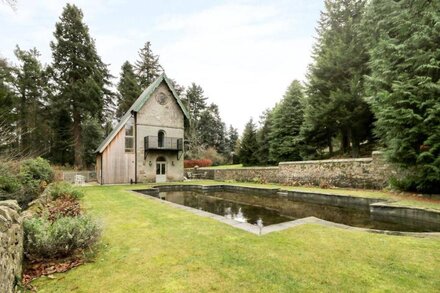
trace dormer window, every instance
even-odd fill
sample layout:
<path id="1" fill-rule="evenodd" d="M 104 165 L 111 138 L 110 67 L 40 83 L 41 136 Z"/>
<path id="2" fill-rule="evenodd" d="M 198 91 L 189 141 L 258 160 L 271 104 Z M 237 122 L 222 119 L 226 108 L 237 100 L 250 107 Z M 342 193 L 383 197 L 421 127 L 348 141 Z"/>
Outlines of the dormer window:
<path id="1" fill-rule="evenodd" d="M 130 118 L 127 122 L 125 126 L 125 152 L 128 153 L 133 153 L 134 151 L 134 119 L 132 118 Z"/>

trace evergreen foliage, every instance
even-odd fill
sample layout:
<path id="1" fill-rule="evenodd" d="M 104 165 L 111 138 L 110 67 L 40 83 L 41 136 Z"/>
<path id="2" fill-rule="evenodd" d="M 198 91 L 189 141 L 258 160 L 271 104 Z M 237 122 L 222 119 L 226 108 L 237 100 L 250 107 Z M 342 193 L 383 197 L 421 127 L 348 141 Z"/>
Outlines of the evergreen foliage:
<path id="1" fill-rule="evenodd" d="M 141 88 L 143 91 L 145 89 L 159 77 L 163 70 L 159 62 L 159 56 L 154 54 L 151 48 L 151 42 L 147 41 L 144 45 L 139 51 L 139 59 L 135 63 L 135 72 L 138 78 L 138 81 Z"/>
<path id="2" fill-rule="evenodd" d="M 82 141 L 84 142 L 83 159 L 86 165 L 90 166 L 94 164 L 96 159 L 96 155 L 95 151 L 98 147 L 101 142 L 104 138 L 104 132 L 99 122 L 96 118 L 91 118 L 87 117 L 83 122 L 82 133 Z"/>
<path id="3" fill-rule="evenodd" d="M 275 162 L 270 158 L 270 141 L 271 141 L 270 137 L 272 130 L 272 115 L 273 109 L 268 109 L 260 116 L 260 127 L 257 131 L 257 138 L 258 148 L 257 153 L 260 165 L 269 165 Z"/>
<path id="4" fill-rule="evenodd" d="M 239 137 L 238 130 L 231 125 L 229 125 L 229 128 L 227 132 L 226 131 L 225 142 L 225 155 L 226 153 L 229 157 L 234 151 L 235 153 L 235 147 L 237 143 L 237 141 Z"/>
<path id="5" fill-rule="evenodd" d="M 307 144 L 313 146 L 317 152 L 324 147 L 328 147 L 331 153 L 333 149 L 332 140 L 336 135 L 340 138 L 342 152 L 347 154 L 352 144 L 352 157 L 359 157 L 359 148 L 362 141 L 371 138 L 372 115 L 368 105 L 364 100 L 364 75 L 369 72 L 367 64 L 369 58 L 365 40 L 361 35 L 361 22 L 366 0 L 347 0 L 341 1 L 325 0 L 325 11 L 321 15 L 317 31 L 318 37 L 313 52 L 313 63 L 309 68 L 307 90 L 307 105 L 305 109 L 305 121 L 302 131 L 302 135 Z"/>
<path id="6" fill-rule="evenodd" d="M 225 124 L 222 122 L 217 104 L 212 103 L 200 114 L 200 122 L 198 126 L 197 132 L 199 133 L 202 145 L 204 145 L 207 147 L 213 147 L 218 153 L 225 154 Z"/>
<path id="7" fill-rule="evenodd" d="M 53 58 L 52 68 L 53 72 L 53 78 L 56 85 L 57 93 L 54 97 L 52 105 L 53 109 L 63 111 L 67 110 L 72 122 L 72 134 L 74 145 L 74 162 L 76 166 L 80 168 L 84 166 L 83 157 L 82 125 L 85 115 L 95 118 L 103 123 L 105 105 L 112 105 L 110 90 L 108 88 L 110 76 L 107 68 L 97 53 L 93 39 L 90 37 L 88 28 L 83 22 L 83 13 L 76 5 L 67 4 L 63 11 L 59 22 L 57 22 L 54 34 L 56 40 L 51 43 Z"/>
<path id="8" fill-rule="evenodd" d="M 119 120 L 128 110 L 141 93 L 142 90 L 138 83 L 133 67 L 127 60 L 121 67 L 121 73 L 119 82 L 117 86 L 117 92 L 118 90 L 117 99 L 117 105 L 116 116 Z"/>
<path id="9" fill-rule="evenodd" d="M 48 142 L 46 139 L 47 133 L 51 132 L 48 124 L 47 105 L 47 79 L 45 70 L 37 58 L 41 55 L 35 48 L 28 51 L 22 50 L 17 46 L 15 54 L 19 62 L 18 66 L 14 69 L 14 88 L 16 92 L 17 102 L 15 106 L 18 115 L 17 119 L 18 135 L 20 139 L 18 144 L 19 152 L 23 155 L 40 155 L 45 154 L 49 148 Z"/>
<path id="10" fill-rule="evenodd" d="M 290 85 L 280 103 L 276 106 L 271 114 L 271 124 L 269 146 L 270 159 L 275 162 L 286 161 L 294 161 L 301 160 L 300 149 L 300 140 L 299 138 L 300 128 L 303 122 L 303 108 L 302 104 L 304 97 L 302 85 L 295 79 Z"/>
<path id="11" fill-rule="evenodd" d="M 375 0 L 370 3 L 365 20 L 366 36 L 370 36 L 371 72 L 368 81 L 371 97 L 370 101 L 377 119 L 375 131 L 385 146 L 387 158 L 391 161 L 408 170 L 408 176 L 401 181 L 395 180 L 396 185 L 404 189 L 416 191 L 440 193 L 440 32 L 440 1 L 393 1 Z"/>
<path id="12" fill-rule="evenodd" d="M 245 166 L 254 166 L 259 164 L 259 160 L 257 151 L 258 147 L 256 131 L 256 126 L 251 118 L 247 124 L 246 124 L 240 141 L 239 154 L 239 158 L 241 163 Z"/>

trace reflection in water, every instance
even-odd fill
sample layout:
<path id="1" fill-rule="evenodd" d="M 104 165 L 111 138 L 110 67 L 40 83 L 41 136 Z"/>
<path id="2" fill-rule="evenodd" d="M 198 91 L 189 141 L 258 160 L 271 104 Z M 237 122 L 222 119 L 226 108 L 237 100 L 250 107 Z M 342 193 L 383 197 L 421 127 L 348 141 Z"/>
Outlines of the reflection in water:
<path id="1" fill-rule="evenodd" d="M 430 227 L 425 223 L 421 224 L 411 220 L 405 221 L 400 219 L 399 224 L 390 222 L 385 219 L 372 219 L 368 210 L 361 210 L 295 201 L 282 196 L 274 195 L 259 195 L 251 193 L 239 192 L 211 191 L 207 192 L 199 191 L 168 191 L 159 193 L 159 198 L 178 204 L 195 208 L 226 217 L 242 223 L 260 224 L 266 226 L 306 217 L 313 216 L 321 219 L 352 226 L 385 230 L 404 231 L 435 231 L 436 227 Z M 262 220 L 261 224 L 258 220 Z"/>

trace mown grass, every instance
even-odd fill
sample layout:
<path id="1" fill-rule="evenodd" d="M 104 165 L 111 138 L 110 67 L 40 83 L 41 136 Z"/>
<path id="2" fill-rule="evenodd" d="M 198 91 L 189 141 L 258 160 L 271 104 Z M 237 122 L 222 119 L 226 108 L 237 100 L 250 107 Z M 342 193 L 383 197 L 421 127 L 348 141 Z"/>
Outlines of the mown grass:
<path id="1" fill-rule="evenodd" d="M 41 292 L 294 292 L 298 291 L 319 292 L 363 292 L 367 291 L 410 292 L 437 292 L 440 287 L 440 239 L 381 235 L 312 225 L 305 225 L 259 237 L 208 218 L 204 218 L 138 195 L 130 191 L 135 186 L 96 186 L 83 188 L 86 194 L 83 200 L 84 207 L 103 221 L 104 231 L 101 247 L 94 261 L 62 274 L 56 274 L 54 279 L 43 277 L 31 283 Z M 136 186 L 143 189 L 149 186 Z"/>

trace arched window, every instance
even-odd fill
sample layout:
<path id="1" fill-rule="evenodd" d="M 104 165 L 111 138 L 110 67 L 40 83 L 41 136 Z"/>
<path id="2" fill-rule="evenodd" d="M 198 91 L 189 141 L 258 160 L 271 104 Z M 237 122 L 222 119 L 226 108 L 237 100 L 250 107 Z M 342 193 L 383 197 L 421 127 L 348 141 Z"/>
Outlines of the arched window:
<path id="1" fill-rule="evenodd" d="M 158 147 L 160 148 L 164 147 L 165 132 L 162 130 L 161 129 L 158 133 Z"/>

